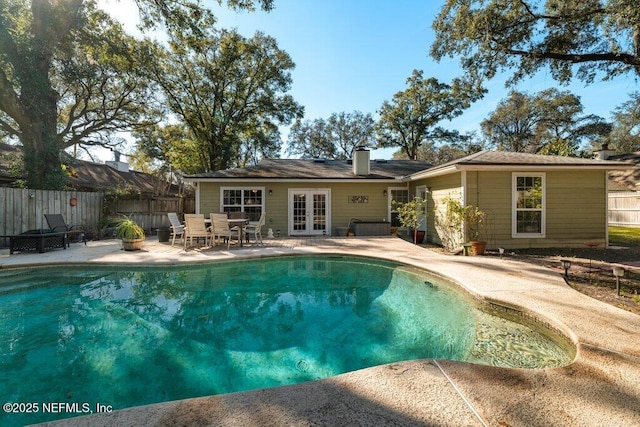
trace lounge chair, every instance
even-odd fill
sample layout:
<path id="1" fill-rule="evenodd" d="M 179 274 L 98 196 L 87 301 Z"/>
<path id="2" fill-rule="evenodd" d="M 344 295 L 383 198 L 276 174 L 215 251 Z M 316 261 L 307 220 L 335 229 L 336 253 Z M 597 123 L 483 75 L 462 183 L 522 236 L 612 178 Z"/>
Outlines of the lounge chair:
<path id="1" fill-rule="evenodd" d="M 185 214 L 184 244 L 184 248 L 186 251 L 187 243 L 188 239 L 190 247 L 193 243 L 193 239 L 197 239 L 204 238 L 206 246 L 212 237 L 212 235 L 205 225 L 204 215 L 200 214 Z"/>
<path id="2" fill-rule="evenodd" d="M 180 236 L 181 239 L 184 238 L 185 227 L 180 221 L 177 213 L 173 212 L 167 213 L 171 225 L 170 226 L 172 234 L 172 247 L 175 243 L 176 237 Z"/>
<path id="3" fill-rule="evenodd" d="M 82 241 L 86 246 L 86 234 L 83 226 L 77 225 L 68 226 L 62 214 L 44 214 L 45 218 L 50 229 L 55 232 L 66 232 L 70 238 L 69 240 Z"/>
<path id="4" fill-rule="evenodd" d="M 262 212 L 260 217 L 257 222 L 252 221 L 246 226 L 245 231 L 247 237 L 247 241 L 249 241 L 249 235 L 253 234 L 255 241 L 261 245 L 263 244 L 261 232 L 261 228 L 264 226 L 266 213 Z"/>

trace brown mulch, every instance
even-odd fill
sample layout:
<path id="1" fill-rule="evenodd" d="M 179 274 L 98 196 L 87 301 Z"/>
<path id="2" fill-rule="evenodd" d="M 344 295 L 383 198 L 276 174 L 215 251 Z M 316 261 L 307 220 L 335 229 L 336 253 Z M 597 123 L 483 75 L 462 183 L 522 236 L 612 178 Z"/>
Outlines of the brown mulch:
<path id="1" fill-rule="evenodd" d="M 640 247 L 620 248 L 586 248 L 563 248 L 506 250 L 503 257 L 545 266 L 564 274 L 560 259 L 567 259 L 571 261 L 571 267 L 568 272 L 568 283 L 571 287 L 584 294 L 633 313 L 640 315 Z M 625 275 L 620 281 L 621 294 L 618 298 L 616 291 L 616 279 L 612 272 L 612 264 L 622 264 L 625 268 Z M 500 257 L 497 251 L 489 251 L 483 256 Z M 444 253 L 448 253 L 441 248 L 429 246 L 429 249 Z"/>

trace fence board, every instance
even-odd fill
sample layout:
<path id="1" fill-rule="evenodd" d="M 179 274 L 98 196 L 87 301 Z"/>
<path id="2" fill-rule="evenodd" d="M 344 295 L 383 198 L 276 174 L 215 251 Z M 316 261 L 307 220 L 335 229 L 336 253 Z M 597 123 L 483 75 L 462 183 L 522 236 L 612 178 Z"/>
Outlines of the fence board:
<path id="1" fill-rule="evenodd" d="M 70 191 L 55 191 L 11 188 L 5 187 L 0 187 L 0 235 L 12 235 L 19 234 L 27 230 L 47 228 L 47 224 L 43 214 L 50 213 L 61 213 L 69 225 L 81 225 L 89 232 L 97 233 L 100 227 L 103 193 L 97 193 Z M 0 238 L 0 245 L 7 246 L 9 242 L 7 238 Z M 77 206 L 71 206 L 70 200 L 74 196 L 78 201 Z"/>
<path id="2" fill-rule="evenodd" d="M 608 198 L 609 210 L 608 215 L 609 225 L 618 226 L 633 226 L 640 227 L 640 193 L 636 192 L 610 192 Z"/>
<path id="3" fill-rule="evenodd" d="M 180 215 L 194 212 L 195 204 L 194 198 L 164 197 L 159 197 L 151 199 L 119 199 L 105 202 L 103 193 L 70 191 L 58 191 L 23 189 L 0 187 L 0 235 L 16 235 L 28 230 L 48 228 L 43 214 L 62 214 L 68 225 L 76 225 L 83 226 L 86 231 L 96 236 L 100 235 L 103 213 L 112 214 L 118 213 L 129 215 L 143 227 L 148 233 L 160 228 L 170 226 L 166 212 L 176 212 Z M 9 238 L 0 238 L 0 246 L 8 246 Z M 73 197 L 78 203 L 73 207 L 70 202 Z"/>

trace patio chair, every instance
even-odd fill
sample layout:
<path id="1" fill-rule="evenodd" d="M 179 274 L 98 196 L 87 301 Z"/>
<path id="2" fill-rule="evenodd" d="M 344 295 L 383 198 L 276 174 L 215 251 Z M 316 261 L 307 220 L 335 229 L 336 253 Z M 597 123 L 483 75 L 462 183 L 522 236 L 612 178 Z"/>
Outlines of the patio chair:
<path id="1" fill-rule="evenodd" d="M 235 235 L 239 241 L 239 229 L 236 227 L 230 228 L 229 225 L 228 219 L 226 214 L 217 214 L 211 213 L 210 216 L 212 224 L 211 227 L 211 231 L 214 237 L 218 238 L 218 242 L 221 237 L 227 241 L 227 249 L 230 249 L 231 238 Z"/>
<path id="2" fill-rule="evenodd" d="M 184 239 L 184 248 L 186 251 L 187 243 L 188 239 L 191 246 L 193 243 L 193 239 L 197 239 L 204 238 L 205 242 L 205 247 L 210 240 L 212 235 L 205 225 L 204 215 L 200 214 L 185 214 Z"/>
<path id="3" fill-rule="evenodd" d="M 266 213 L 262 212 L 260 217 L 258 221 L 250 221 L 248 225 L 246 226 L 245 231 L 247 237 L 247 241 L 249 241 L 249 235 L 253 234 L 255 242 L 261 245 L 263 244 L 261 232 L 261 228 L 264 226 Z"/>
<path id="4" fill-rule="evenodd" d="M 82 241 L 86 246 L 86 234 L 83 226 L 77 225 L 68 226 L 62 214 L 44 214 L 45 218 L 50 229 L 55 232 L 67 232 L 68 236 L 75 241 Z"/>
<path id="5" fill-rule="evenodd" d="M 182 240 L 184 237 L 184 233 L 185 227 L 180 221 L 177 213 L 173 212 L 168 212 L 167 214 L 171 225 L 170 226 L 172 234 L 172 247 L 175 243 L 176 237 L 179 236 Z"/>

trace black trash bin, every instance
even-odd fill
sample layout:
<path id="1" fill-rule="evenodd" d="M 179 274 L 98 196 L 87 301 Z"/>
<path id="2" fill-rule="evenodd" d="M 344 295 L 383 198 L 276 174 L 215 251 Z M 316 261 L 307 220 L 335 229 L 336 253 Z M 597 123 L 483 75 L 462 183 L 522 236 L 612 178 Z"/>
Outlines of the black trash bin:
<path id="1" fill-rule="evenodd" d="M 170 228 L 159 228 L 158 231 L 158 241 L 162 243 L 165 242 L 169 242 L 170 236 L 171 236 L 171 232 Z"/>

